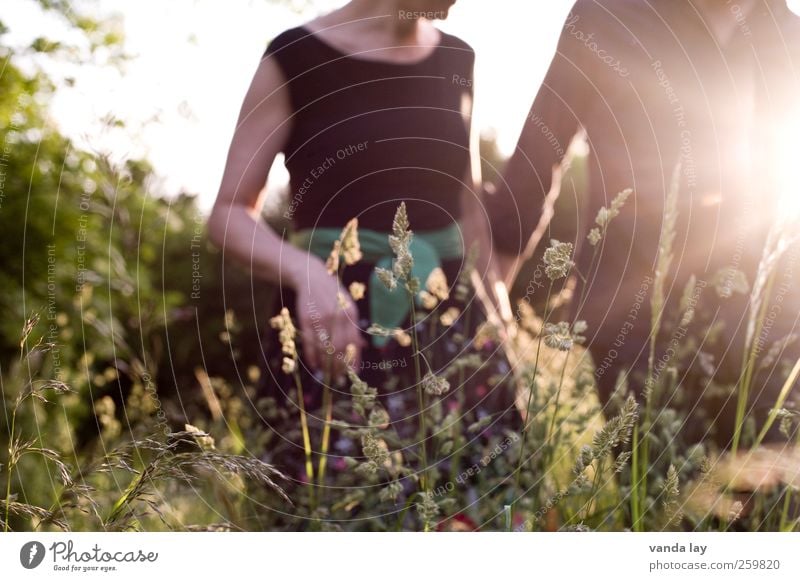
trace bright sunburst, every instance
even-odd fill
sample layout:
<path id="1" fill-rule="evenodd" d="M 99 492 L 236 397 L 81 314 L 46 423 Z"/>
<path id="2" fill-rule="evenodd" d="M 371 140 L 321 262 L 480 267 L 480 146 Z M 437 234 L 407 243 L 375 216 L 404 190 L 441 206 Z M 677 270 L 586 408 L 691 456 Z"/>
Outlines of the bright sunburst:
<path id="1" fill-rule="evenodd" d="M 778 154 L 776 162 L 777 177 L 776 184 L 779 189 L 780 203 L 779 211 L 782 219 L 795 220 L 800 219 L 800 166 L 798 162 L 798 148 L 800 144 L 800 110 L 793 113 L 781 129 Z"/>

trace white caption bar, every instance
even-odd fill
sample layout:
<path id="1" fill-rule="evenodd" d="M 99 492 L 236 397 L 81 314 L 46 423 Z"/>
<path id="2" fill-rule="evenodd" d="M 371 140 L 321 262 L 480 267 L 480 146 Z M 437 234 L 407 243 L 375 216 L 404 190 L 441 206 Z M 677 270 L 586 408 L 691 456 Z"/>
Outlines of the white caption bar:
<path id="1" fill-rule="evenodd" d="M 704 578 L 778 580 L 800 578 L 800 536 L 795 533 L 474 533 L 111 533 L 8 533 L 0 535 L 0 569 L 4 580 L 72 579 L 143 580 L 147 579 L 236 580 L 236 576 L 257 574 L 259 579 L 317 579 L 321 581 L 418 579 L 544 579 L 551 575 L 559 579 L 604 578 L 611 574 L 615 580 Z"/>

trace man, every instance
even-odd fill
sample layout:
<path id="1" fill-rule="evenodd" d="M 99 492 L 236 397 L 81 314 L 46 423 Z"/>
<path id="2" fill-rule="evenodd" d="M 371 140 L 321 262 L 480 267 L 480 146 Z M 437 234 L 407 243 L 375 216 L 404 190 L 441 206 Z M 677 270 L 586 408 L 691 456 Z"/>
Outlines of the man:
<path id="1" fill-rule="evenodd" d="M 664 316 L 654 368 L 659 373 L 674 363 L 674 355 L 689 344 L 694 353 L 679 370 L 678 380 L 692 386 L 694 401 L 682 403 L 691 410 L 701 400 L 707 422 L 689 422 L 684 428 L 689 439 L 707 438 L 708 423 L 725 444 L 731 436 L 737 395 L 714 386 L 737 384 L 748 323 L 748 300 L 766 239 L 775 222 L 774 209 L 781 190 L 775 185 L 775 153 L 781 149 L 775 138 L 789 118 L 800 76 L 798 20 L 780 0 L 579 0 L 565 23 L 554 59 L 528 117 L 515 152 L 489 204 L 492 217 L 494 243 L 501 256 L 518 257 L 539 217 L 536 210 L 551 187 L 554 172 L 579 126 L 585 130 L 590 153 L 587 211 L 578 225 L 577 270 L 586 281 L 585 301 L 573 303 L 573 317 L 589 322 L 588 346 L 597 367 L 595 372 L 602 400 L 607 402 L 621 373 L 631 369 L 630 386 L 641 395 L 647 370 L 651 319 L 650 306 L 662 230 L 670 224 L 665 212 L 674 167 L 681 164 L 672 259 L 664 287 L 668 313 L 676 309 L 691 274 L 697 278 L 682 307 L 697 303 L 697 316 L 685 327 Z M 783 295 L 778 295 L 779 282 L 772 285 L 767 306 L 781 303 L 781 313 L 757 339 L 764 350 L 797 328 L 797 290 L 791 287 L 798 274 L 796 244 L 785 252 L 777 280 L 782 281 Z M 626 187 L 635 191 L 597 246 L 597 262 L 592 266 L 594 249 L 585 239 L 597 212 Z M 784 378 L 777 371 L 756 376 L 753 392 L 759 423 L 774 404 Z M 797 349 L 784 355 L 797 357 Z"/>

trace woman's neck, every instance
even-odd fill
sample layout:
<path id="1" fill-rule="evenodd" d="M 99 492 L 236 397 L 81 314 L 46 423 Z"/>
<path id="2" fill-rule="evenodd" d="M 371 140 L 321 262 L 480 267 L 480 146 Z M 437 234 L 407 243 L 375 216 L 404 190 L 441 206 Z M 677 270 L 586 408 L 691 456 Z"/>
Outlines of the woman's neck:
<path id="1" fill-rule="evenodd" d="M 401 44 L 417 42 L 420 31 L 420 23 L 418 19 L 405 17 L 405 13 L 398 9 L 397 0 L 352 0 L 339 11 L 340 17 L 347 21 L 354 21 L 359 20 L 364 28 L 376 33 L 387 36 Z"/>
<path id="2" fill-rule="evenodd" d="M 413 18 L 406 12 L 399 9 L 397 0 L 351 0 L 348 4 L 307 24 L 307 28 L 342 52 L 365 55 L 369 58 L 399 62 L 413 62 L 421 60 L 431 52 L 440 41 L 440 33 L 428 20 Z"/>
<path id="3" fill-rule="evenodd" d="M 410 45 L 415 46 L 426 44 L 430 39 L 428 34 L 432 27 L 425 21 L 409 17 L 407 13 L 399 9 L 397 0 L 352 0 L 341 8 L 321 17 L 317 21 L 327 27 L 336 27 L 346 31 L 347 35 L 381 39 L 396 46 Z"/>

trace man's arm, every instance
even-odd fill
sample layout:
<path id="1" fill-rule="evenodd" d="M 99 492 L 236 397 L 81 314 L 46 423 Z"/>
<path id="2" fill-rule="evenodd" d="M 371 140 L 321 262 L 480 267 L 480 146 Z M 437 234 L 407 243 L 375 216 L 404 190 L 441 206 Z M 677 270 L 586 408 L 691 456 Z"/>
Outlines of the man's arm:
<path id="1" fill-rule="evenodd" d="M 528 242 L 543 234 L 552 211 L 552 204 L 557 196 L 562 163 L 565 159 L 571 142 L 587 114 L 593 93 L 597 91 L 591 80 L 592 55 L 584 41 L 601 23 L 591 6 L 592 2 L 578 1 L 564 24 L 556 53 L 523 127 L 515 152 L 508 162 L 504 174 L 496 183 L 487 199 L 492 225 L 492 237 L 502 275 L 507 284 L 511 284 L 521 263 L 533 249 Z"/>

